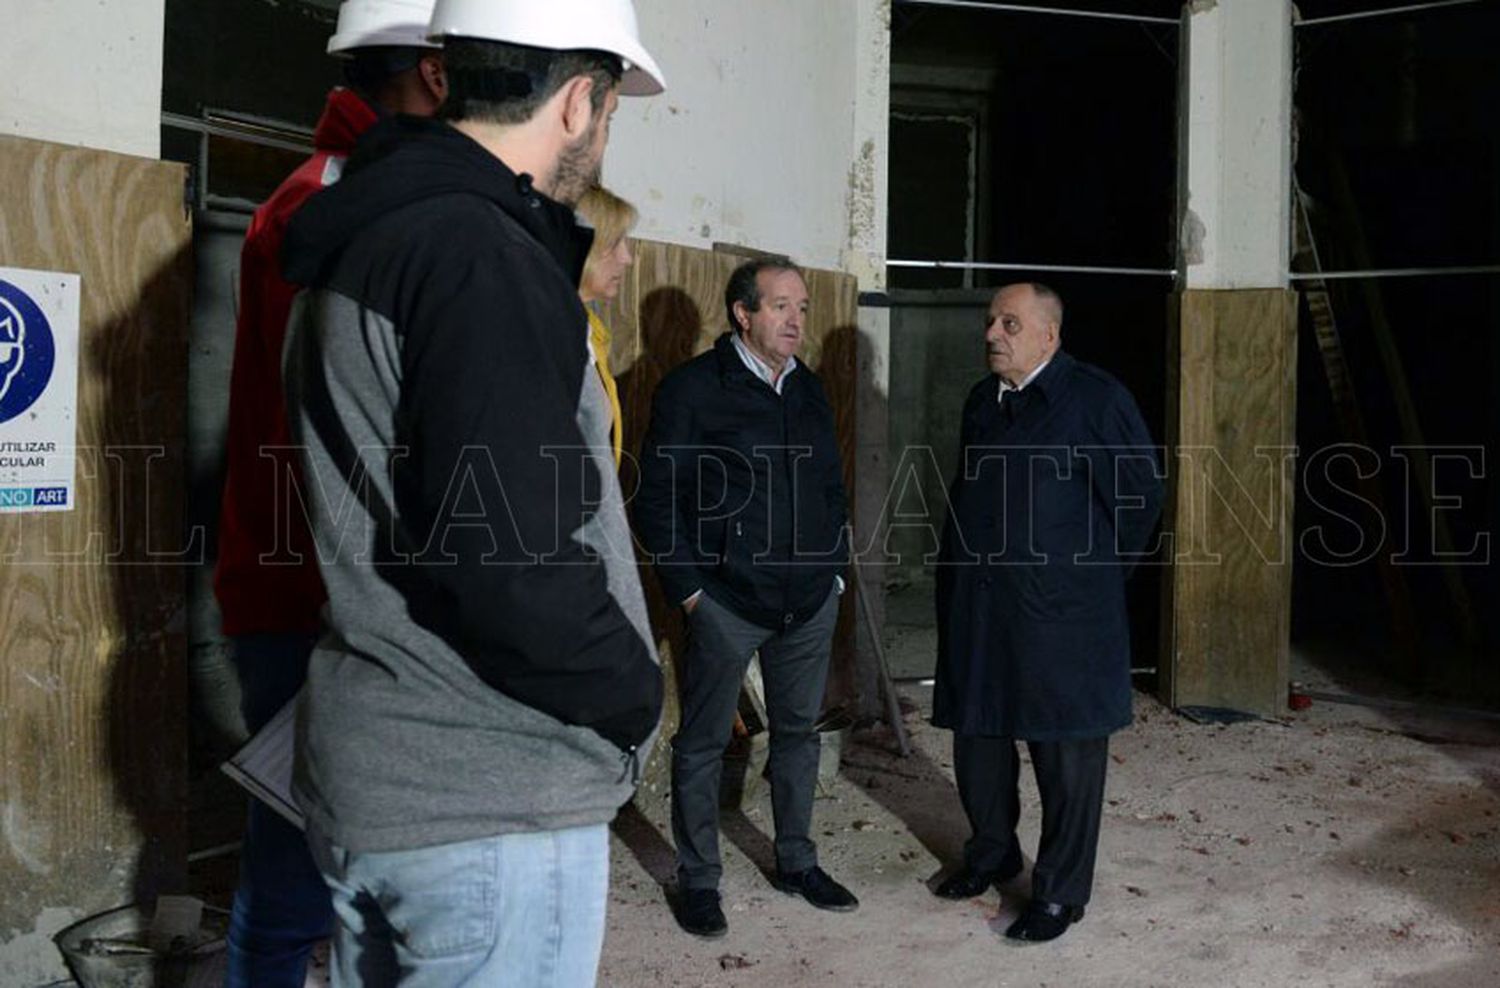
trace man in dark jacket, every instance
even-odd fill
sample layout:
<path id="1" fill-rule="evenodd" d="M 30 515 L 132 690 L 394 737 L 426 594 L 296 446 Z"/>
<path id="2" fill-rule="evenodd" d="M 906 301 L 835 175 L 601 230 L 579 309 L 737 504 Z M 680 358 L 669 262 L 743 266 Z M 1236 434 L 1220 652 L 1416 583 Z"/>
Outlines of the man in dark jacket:
<path id="1" fill-rule="evenodd" d="M 1032 283 L 1003 287 L 992 299 L 984 335 L 991 374 L 973 388 L 963 409 L 960 465 L 951 490 L 952 515 L 944 535 L 937 585 L 939 646 L 933 724 L 954 730 L 955 771 L 960 797 L 973 831 L 961 867 L 935 890 L 942 898 L 968 898 L 1019 874 L 1023 859 L 1015 831 L 1019 813 L 1017 740 L 1027 741 L 1042 801 L 1042 833 L 1032 877 L 1033 898 L 1005 935 L 1018 940 L 1052 940 L 1083 915 L 1092 885 L 1107 761 L 1108 735 L 1130 722 L 1129 637 L 1123 580 L 1156 524 L 1162 489 L 1149 433 L 1130 394 L 1113 377 L 1060 351 L 1062 302 L 1050 288 Z"/>
<path id="2" fill-rule="evenodd" d="M 327 51 L 343 60 L 349 86 L 332 90 L 313 136 L 315 153 L 284 181 L 254 214 L 241 252 L 240 294 L 229 405 L 225 484 L 222 498 L 214 586 L 241 689 L 241 709 L 249 732 L 256 733 L 294 696 L 303 682 L 326 598 L 304 513 L 285 510 L 285 472 L 294 468 L 281 376 L 282 345 L 296 287 L 281 278 L 279 257 L 288 221 L 310 196 L 336 181 L 358 136 L 388 114 L 433 115 L 445 92 L 440 49 L 426 38 L 433 0 L 345 0 Z M 309 853 L 303 833 L 260 800 L 251 799 L 228 935 L 227 988 L 302 988 L 311 949 L 326 936 L 333 920 L 327 888 Z"/>
<path id="3" fill-rule="evenodd" d="M 713 938 L 727 931 L 718 891 L 721 874 L 717 824 L 722 756 L 731 734 L 741 683 L 752 655 L 758 651 L 766 690 L 778 887 L 821 908 L 845 911 L 857 908 L 857 899 L 817 866 L 816 848 L 809 834 L 820 749 L 814 723 L 820 712 L 847 551 L 845 494 L 831 409 L 816 375 L 794 357 L 801 345 L 809 295 L 801 272 L 788 261 L 758 260 L 741 265 L 729 279 L 724 300 L 732 331 L 719 337 L 712 349 L 668 374 L 654 396 L 651 422 L 641 456 L 641 481 L 633 513 L 642 543 L 653 556 L 664 592 L 687 613 L 689 640 L 682 668 L 682 722 L 673 742 L 673 831 L 678 853 L 677 921 L 689 933 Z"/>
<path id="4" fill-rule="evenodd" d="M 366 133 L 338 184 L 309 200 L 291 222 L 282 256 L 288 280 L 311 287 L 295 307 L 285 356 L 287 390 L 327 603 L 325 634 L 314 653 L 299 708 L 294 794 L 308 820 L 310 848 L 331 890 L 338 919 L 333 962 L 339 984 L 593 984 L 602 940 L 608 876 L 608 822 L 631 795 L 659 719 L 662 685 L 608 440 L 608 400 L 588 364 L 587 323 L 576 287 L 591 236 L 576 224 L 571 204 L 596 180 L 618 95 L 660 92 L 660 74 L 638 41 L 633 10 L 627 0 L 437 0 L 430 31 L 444 39 L 450 93 L 440 121 L 396 116 Z"/>

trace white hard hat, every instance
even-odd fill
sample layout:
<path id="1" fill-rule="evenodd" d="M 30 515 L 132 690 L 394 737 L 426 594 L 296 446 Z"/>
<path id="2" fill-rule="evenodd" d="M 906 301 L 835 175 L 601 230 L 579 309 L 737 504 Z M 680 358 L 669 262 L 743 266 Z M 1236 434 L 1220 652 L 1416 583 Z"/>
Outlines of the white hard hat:
<path id="1" fill-rule="evenodd" d="M 440 46 L 430 40 L 428 27 L 433 9 L 433 0 L 345 0 L 340 6 L 335 32 L 328 41 L 327 50 L 328 54 L 348 54 L 357 49 L 373 47 L 418 47 L 435 49 Z"/>
<path id="2" fill-rule="evenodd" d="M 618 91 L 623 95 L 652 96 L 665 90 L 664 77 L 658 65 L 640 42 L 636 14 L 631 0 L 436 0 L 430 30 L 431 38 L 466 37 L 555 50 L 592 49 L 611 53 L 622 59 L 626 68 Z"/>

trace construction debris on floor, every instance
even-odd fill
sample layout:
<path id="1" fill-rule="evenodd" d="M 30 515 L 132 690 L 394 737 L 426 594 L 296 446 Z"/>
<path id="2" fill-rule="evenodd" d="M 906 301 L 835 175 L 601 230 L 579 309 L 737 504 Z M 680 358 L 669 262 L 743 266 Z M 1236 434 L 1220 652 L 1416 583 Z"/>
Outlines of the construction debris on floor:
<path id="1" fill-rule="evenodd" d="M 957 860 L 967 832 L 952 779 L 950 735 L 925 724 L 931 689 L 903 686 L 915 754 L 901 760 L 885 728 L 856 732 L 845 747 L 840 777 L 816 805 L 815 830 L 824 867 L 861 897 L 855 914 L 822 913 L 773 889 L 764 874 L 773 867 L 771 810 L 765 786 L 723 821 L 725 940 L 698 942 L 675 927 L 663 896 L 674 866 L 665 801 L 645 796 L 617 822 L 608 933 L 600 975 L 600 985 L 993 986 L 1408 986 L 1412 988 L 1491 988 L 1500 983 L 1500 723 L 1320 703 L 1276 721 L 1197 725 L 1138 694 L 1136 724 L 1114 738 L 1096 886 L 1086 918 L 1053 944 L 1017 947 L 999 935 L 1027 895 L 1028 872 L 999 892 L 959 904 L 936 899 L 929 890 L 943 867 Z M 1023 770 L 1022 842 L 1031 858 L 1039 826 L 1030 772 Z"/>

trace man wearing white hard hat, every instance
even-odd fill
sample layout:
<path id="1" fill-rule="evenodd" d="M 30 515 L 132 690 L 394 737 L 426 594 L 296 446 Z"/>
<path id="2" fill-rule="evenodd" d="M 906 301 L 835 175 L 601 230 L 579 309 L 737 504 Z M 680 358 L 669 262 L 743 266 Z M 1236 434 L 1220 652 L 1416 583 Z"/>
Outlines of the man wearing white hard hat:
<path id="1" fill-rule="evenodd" d="M 280 276 L 279 255 L 286 224 L 309 196 L 335 181 L 358 136 L 385 114 L 434 114 L 445 91 L 440 49 L 427 36 L 433 0 L 347 0 L 326 50 L 343 62 L 348 86 L 331 91 L 314 134 L 315 151 L 255 213 L 241 253 L 240 286 L 215 589 L 242 689 L 242 708 L 248 728 L 255 733 L 295 694 L 304 679 L 326 595 L 312 553 L 312 538 L 303 512 L 285 510 L 287 455 L 273 460 L 267 453 L 290 445 L 279 362 L 288 314 L 296 289 Z M 228 984 L 233 988 L 302 988 L 311 946 L 328 934 L 332 917 L 328 894 L 301 832 L 257 799 L 251 802 L 228 940 Z"/>
<path id="2" fill-rule="evenodd" d="M 294 795 L 309 821 L 309 844 L 334 897 L 334 984 L 590 986 L 602 945 L 609 872 L 607 824 L 632 795 L 657 731 L 663 688 L 613 458 L 610 402 L 588 359 L 586 321 L 577 286 L 591 238 L 571 208 L 597 180 L 618 96 L 661 92 L 661 72 L 640 43 L 629 0 L 437 0 L 430 33 L 443 41 L 449 95 L 437 121 L 396 116 L 364 135 L 338 184 L 309 201 L 290 224 L 282 258 L 288 279 L 310 286 L 289 325 L 285 367 L 289 408 L 328 606 L 299 707 Z"/>

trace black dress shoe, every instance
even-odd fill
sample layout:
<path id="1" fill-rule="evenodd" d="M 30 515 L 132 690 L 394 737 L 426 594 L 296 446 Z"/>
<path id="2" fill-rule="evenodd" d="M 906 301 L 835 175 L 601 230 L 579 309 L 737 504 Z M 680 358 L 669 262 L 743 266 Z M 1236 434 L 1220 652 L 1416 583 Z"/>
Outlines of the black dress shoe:
<path id="1" fill-rule="evenodd" d="M 849 890 L 834 880 L 819 867 L 815 866 L 800 872 L 792 873 L 778 872 L 773 881 L 773 886 L 788 894 L 799 895 L 816 908 L 840 912 L 854 911 L 858 906 L 858 900 Z"/>
<path id="2" fill-rule="evenodd" d="M 720 905 L 720 895 L 716 889 L 685 889 L 679 893 L 674 911 L 675 918 L 681 928 L 692 935 L 707 939 L 719 938 L 727 934 L 727 922 Z"/>
<path id="3" fill-rule="evenodd" d="M 1071 925 L 1084 917 L 1084 907 L 1033 900 L 1027 906 L 1019 918 L 1006 929 L 1005 935 L 1008 939 L 1030 942 L 1043 942 L 1053 940 L 1061 936 Z"/>
<path id="4" fill-rule="evenodd" d="M 1007 882 L 1021 872 L 1021 865 L 1017 865 L 994 872 L 978 871 L 965 865 L 942 881 L 934 891 L 935 895 L 943 899 L 960 900 L 975 897 L 985 892 L 989 887 Z"/>

